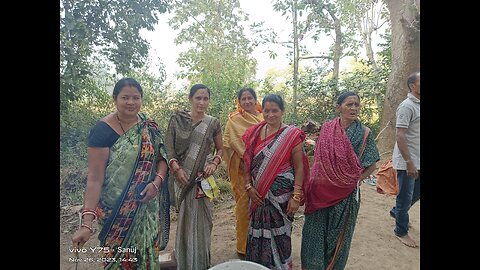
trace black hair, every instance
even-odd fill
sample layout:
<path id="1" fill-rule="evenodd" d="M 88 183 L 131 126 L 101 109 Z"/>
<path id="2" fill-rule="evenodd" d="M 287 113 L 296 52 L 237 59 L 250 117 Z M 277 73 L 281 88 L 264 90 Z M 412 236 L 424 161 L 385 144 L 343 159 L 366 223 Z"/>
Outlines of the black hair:
<path id="1" fill-rule="evenodd" d="M 135 88 L 139 91 L 142 98 L 143 98 L 143 92 L 142 88 L 138 82 L 135 79 L 131 78 L 122 78 L 115 84 L 112 95 L 115 101 L 116 99 L 120 93 L 121 89 L 126 86 L 134 87 Z"/>
<path id="2" fill-rule="evenodd" d="M 411 74 L 410 74 L 407 80 L 407 86 L 410 92 L 413 90 L 410 87 L 411 84 L 415 84 L 420 75 L 420 72 L 415 72 Z"/>
<path id="3" fill-rule="evenodd" d="M 209 99 L 210 97 L 210 89 L 206 86 L 202 84 L 196 84 L 192 86 L 190 90 L 189 97 L 190 98 L 192 98 L 196 92 L 200 89 L 206 89 L 208 93 Z"/>
<path id="4" fill-rule="evenodd" d="M 277 104 L 282 111 L 284 111 L 284 102 L 281 96 L 276 94 L 268 94 L 263 98 L 262 103 L 262 109 L 264 109 L 266 101 L 267 102 L 273 102 Z"/>
<path id="5" fill-rule="evenodd" d="M 347 97 L 352 96 L 356 96 L 360 101 L 360 97 L 355 92 L 349 91 L 347 92 L 345 92 L 339 95 L 339 96 L 336 103 L 337 105 L 341 105 Z"/>
<path id="6" fill-rule="evenodd" d="M 246 87 L 242 88 L 238 93 L 238 100 L 240 101 L 242 94 L 246 91 L 250 92 L 250 94 L 255 98 L 253 99 L 257 100 L 257 96 L 255 91 L 252 88 Z"/>

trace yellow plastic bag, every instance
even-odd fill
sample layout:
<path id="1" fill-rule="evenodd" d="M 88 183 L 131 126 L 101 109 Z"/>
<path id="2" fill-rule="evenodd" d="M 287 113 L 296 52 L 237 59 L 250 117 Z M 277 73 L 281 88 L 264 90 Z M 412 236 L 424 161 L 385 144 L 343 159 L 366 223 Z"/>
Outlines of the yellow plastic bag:
<path id="1" fill-rule="evenodd" d="M 201 182 L 201 187 L 204 193 L 210 200 L 211 201 L 219 196 L 220 192 L 220 191 L 217 185 L 213 176 L 211 176 L 206 179 L 203 179 Z"/>

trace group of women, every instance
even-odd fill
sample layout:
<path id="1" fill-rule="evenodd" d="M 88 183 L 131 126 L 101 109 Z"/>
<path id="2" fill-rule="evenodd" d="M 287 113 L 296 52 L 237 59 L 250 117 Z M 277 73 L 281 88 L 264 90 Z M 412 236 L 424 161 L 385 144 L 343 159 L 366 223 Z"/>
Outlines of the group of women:
<path id="1" fill-rule="evenodd" d="M 169 121 L 167 133 L 163 141 L 156 123 L 140 112 L 143 94 L 140 84 L 132 78 L 123 78 L 115 85 L 113 94 L 116 110 L 96 123 L 88 138 L 88 172 L 81 226 L 72 237 L 73 246 L 82 246 L 93 233 L 92 222 L 96 219 L 101 228 L 99 235 L 101 246 L 106 247 L 104 269 L 159 269 L 158 252 L 167 245 L 170 222 L 169 209 L 171 201 L 178 211 L 175 251 L 177 269 L 208 269 L 210 265 L 210 253 L 213 203 L 203 194 L 203 181 L 216 171 L 220 163 L 225 159 L 235 201 L 237 252 L 245 255 L 245 259 L 273 269 L 292 269 L 292 254 L 291 237 L 293 217 L 300 206 L 305 204 L 305 221 L 302 240 L 301 259 L 302 269 L 344 269 L 347 259 L 359 206 L 359 183 L 374 170 L 379 154 L 369 129 L 359 122 L 360 98 L 353 92 L 345 92 L 338 98 L 336 108 L 339 116 L 323 124 L 316 146 L 314 160 L 311 169 L 303 146 L 306 136 L 299 128 L 283 123 L 285 104 L 280 95 L 267 94 L 260 103 L 253 88 L 244 88 L 239 91 L 237 99 L 237 110 L 229 115 L 223 138 L 220 121 L 206 113 L 210 99 L 210 88 L 199 83 L 190 88 L 189 99 L 192 108 L 175 112 Z"/>

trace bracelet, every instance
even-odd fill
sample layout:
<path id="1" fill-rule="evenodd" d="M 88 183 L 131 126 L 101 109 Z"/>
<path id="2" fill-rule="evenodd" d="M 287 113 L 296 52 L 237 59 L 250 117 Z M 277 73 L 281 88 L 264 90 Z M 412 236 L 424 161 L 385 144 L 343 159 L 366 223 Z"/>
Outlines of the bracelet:
<path id="1" fill-rule="evenodd" d="M 295 186 L 299 187 L 300 191 L 301 190 L 304 188 L 302 186 L 298 184 L 294 184 L 294 188 Z"/>
<path id="2" fill-rule="evenodd" d="M 94 216 L 94 220 L 97 219 L 97 214 L 95 210 L 90 208 L 85 208 L 81 213 L 81 218 L 84 219 L 82 218 L 86 215 L 92 215 Z"/>
<path id="3" fill-rule="evenodd" d="M 250 183 L 249 183 L 245 185 L 245 190 L 247 191 L 252 188 L 253 188 L 252 184 Z"/>
<path id="4" fill-rule="evenodd" d="M 217 155 L 214 156 L 212 160 L 212 161 L 216 158 L 220 159 L 219 160 L 219 164 L 220 163 L 223 161 L 221 156 L 217 154 Z"/>
<path id="5" fill-rule="evenodd" d="M 302 200 L 302 197 L 297 194 L 294 194 L 291 198 L 296 201 L 299 202 L 303 201 Z"/>
<path id="6" fill-rule="evenodd" d="M 177 162 L 178 165 L 178 160 L 174 158 L 173 158 L 168 161 L 168 166 L 171 170 L 172 168 L 172 164 L 173 162 Z"/>
<path id="7" fill-rule="evenodd" d="M 406 160 L 405 163 L 408 163 L 412 161 L 413 160 Z"/>
<path id="8" fill-rule="evenodd" d="M 161 183 L 162 182 L 165 180 L 163 176 L 157 173 L 154 174 L 157 176 L 161 179 Z"/>
<path id="9" fill-rule="evenodd" d="M 93 229 L 91 229 L 93 228 L 85 224 L 81 224 L 81 227 L 84 227 L 90 230 L 91 233 L 94 233 Z"/>
<path id="10" fill-rule="evenodd" d="M 92 219 L 95 220 L 97 219 L 97 216 L 95 212 L 92 212 L 88 211 L 86 212 L 82 212 L 81 216 L 82 220 L 84 216 L 87 215 L 91 215 L 95 218 Z"/>
<path id="11" fill-rule="evenodd" d="M 152 181 L 150 183 L 154 184 L 153 185 L 156 189 L 159 194 L 160 191 L 157 185 Z"/>

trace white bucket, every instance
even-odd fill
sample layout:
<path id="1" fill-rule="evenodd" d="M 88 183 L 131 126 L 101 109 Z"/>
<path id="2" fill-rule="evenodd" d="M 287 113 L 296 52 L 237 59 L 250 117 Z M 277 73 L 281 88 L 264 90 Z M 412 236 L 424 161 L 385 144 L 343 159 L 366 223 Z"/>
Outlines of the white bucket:
<path id="1" fill-rule="evenodd" d="M 208 269 L 211 270 L 259 270 L 263 270 L 270 269 L 266 267 L 256 263 L 249 261 L 236 260 L 232 260 L 217 265 L 210 268 Z"/>

